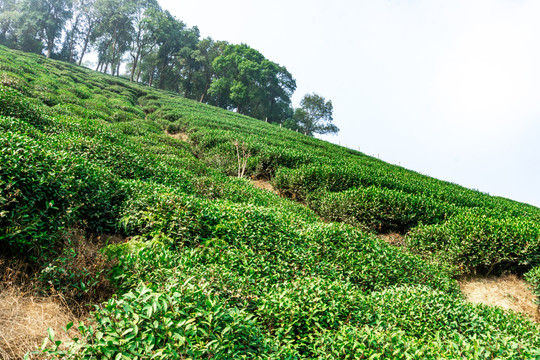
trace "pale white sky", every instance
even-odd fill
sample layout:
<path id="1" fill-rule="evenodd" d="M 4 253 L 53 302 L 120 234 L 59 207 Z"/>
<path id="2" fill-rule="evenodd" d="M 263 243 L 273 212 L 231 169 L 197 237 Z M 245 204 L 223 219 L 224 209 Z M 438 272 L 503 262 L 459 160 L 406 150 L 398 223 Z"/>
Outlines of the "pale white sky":
<path id="1" fill-rule="evenodd" d="M 298 87 L 293 99 L 296 105 L 304 94 L 315 92 L 333 101 L 334 121 L 342 132 L 327 139 L 422 173 L 483 191 L 540 206 L 540 20 L 540 0 L 348 0 L 273 0 L 214 0 L 183 2 L 160 0 L 162 6 L 190 26 L 198 26 L 202 35 L 235 43 L 245 43 L 258 50 L 271 60 L 285 66 L 294 75 Z"/>

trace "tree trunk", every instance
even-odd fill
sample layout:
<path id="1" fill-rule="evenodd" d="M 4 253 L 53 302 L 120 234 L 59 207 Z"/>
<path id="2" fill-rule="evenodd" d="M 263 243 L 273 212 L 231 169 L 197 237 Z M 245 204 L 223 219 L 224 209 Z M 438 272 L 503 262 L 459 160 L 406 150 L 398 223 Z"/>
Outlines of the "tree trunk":
<path id="1" fill-rule="evenodd" d="M 47 47 L 47 51 L 46 56 L 48 58 L 50 58 L 51 54 L 52 50 L 51 52 L 52 47 L 48 41 Z"/>
<path id="2" fill-rule="evenodd" d="M 160 76 L 158 86 L 159 89 L 163 89 L 164 77 L 163 75 L 165 67 L 165 63 L 163 60 L 160 67 L 160 72 L 159 70 Z"/>
<path id="3" fill-rule="evenodd" d="M 134 76 L 138 62 L 140 50 L 138 49 L 135 57 L 134 58 L 133 64 L 131 70 L 130 81 L 133 82 L 134 78 Z"/>
<path id="4" fill-rule="evenodd" d="M 93 25 L 90 25 L 85 37 L 84 43 L 80 58 L 78 63 L 79 67 L 81 64 L 89 43 L 90 35 L 91 34 Z"/>
<path id="5" fill-rule="evenodd" d="M 201 95 L 199 102 L 201 102 L 201 103 L 205 101 L 207 92 L 209 87 L 208 85 L 209 84 L 205 85 L 205 89 L 204 89 L 202 94 Z"/>

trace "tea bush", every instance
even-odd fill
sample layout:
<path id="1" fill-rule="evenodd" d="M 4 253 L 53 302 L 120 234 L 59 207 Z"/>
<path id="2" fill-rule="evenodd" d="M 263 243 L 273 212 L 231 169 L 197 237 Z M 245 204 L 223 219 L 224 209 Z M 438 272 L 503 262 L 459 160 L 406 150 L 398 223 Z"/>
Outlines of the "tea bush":
<path id="1" fill-rule="evenodd" d="M 2 255 L 32 261 L 43 282 L 80 300 L 101 301 L 91 294 L 109 279 L 117 294 L 97 308 L 89 322 L 80 326 L 81 335 L 67 351 L 54 342 L 44 347 L 44 356 L 70 358 L 263 358 L 267 359 L 334 358 L 539 358 L 539 326 L 511 312 L 466 303 L 455 281 L 456 271 L 528 271 L 537 264 L 540 209 L 424 176 L 348 149 L 250 118 L 87 69 L 0 47 L 0 247 Z M 77 246 L 64 240 L 76 229 L 85 240 L 110 232 L 130 241 L 108 246 L 104 252 L 118 263 L 94 272 L 93 263 L 83 260 Z M 389 244 L 362 229 L 381 232 L 396 231 L 407 233 L 405 248 Z M 251 179 L 267 179 L 282 196 L 253 186 Z M 238 178 L 238 155 L 247 163 L 243 179 Z M 169 135 L 171 131 L 189 133 L 189 142 Z M 536 269 L 526 276 L 536 288 Z"/>
<path id="2" fill-rule="evenodd" d="M 473 212 L 466 212 L 451 218 L 443 224 L 433 225 L 422 225 L 412 230 L 407 237 L 407 242 L 414 248 L 423 253 L 436 256 L 469 271 L 490 272 L 494 269 L 503 270 L 511 270 L 521 266 L 531 266 L 539 263 L 540 237 L 540 227 L 537 222 L 526 218 L 494 218 Z"/>
<path id="3" fill-rule="evenodd" d="M 331 221 L 338 221 L 360 226 L 369 230 L 381 233 L 395 232 L 404 233 L 420 224 L 440 224 L 450 217 L 458 213 L 459 209 L 453 205 L 421 195 L 416 195 L 388 189 L 370 186 L 365 188 L 358 188 L 336 193 L 313 194 L 307 199 L 311 208 L 323 217 Z"/>

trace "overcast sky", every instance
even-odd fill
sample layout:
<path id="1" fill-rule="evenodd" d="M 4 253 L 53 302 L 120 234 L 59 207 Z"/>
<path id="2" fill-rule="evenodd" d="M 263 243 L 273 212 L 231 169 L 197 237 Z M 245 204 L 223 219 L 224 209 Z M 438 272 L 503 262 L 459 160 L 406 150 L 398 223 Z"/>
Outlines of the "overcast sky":
<path id="1" fill-rule="evenodd" d="M 540 1 L 534 0 L 348 0 L 318 1 L 296 0 L 207 0 L 184 2 L 160 0 L 162 6 L 190 26 L 198 26 L 202 36 L 235 43 L 245 43 L 258 50 L 269 59 L 286 67 L 297 80 L 297 90 L 293 98 L 295 107 L 304 94 L 314 92 L 332 100 L 334 107 L 334 122 L 341 130 L 338 135 L 326 139 L 425 174 L 497 195 L 540 206 Z"/>

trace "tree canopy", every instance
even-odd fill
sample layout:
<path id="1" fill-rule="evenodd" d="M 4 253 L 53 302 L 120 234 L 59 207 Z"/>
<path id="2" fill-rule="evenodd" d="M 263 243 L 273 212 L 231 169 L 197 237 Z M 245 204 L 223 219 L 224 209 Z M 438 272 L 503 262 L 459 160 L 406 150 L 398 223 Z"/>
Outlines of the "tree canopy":
<path id="1" fill-rule="evenodd" d="M 244 44 L 239 45 L 228 45 L 222 54 L 213 61 L 213 65 L 216 75 L 216 79 L 211 85 L 209 91 L 212 100 L 210 102 L 223 107 L 234 109 L 239 113 L 273 122 L 280 122 L 286 115 L 291 103 L 290 99 L 296 87 L 296 83 L 291 74 L 283 67 L 265 58 L 261 53 Z"/>
<path id="2" fill-rule="evenodd" d="M 335 133 L 339 132 L 339 128 L 332 123 L 333 119 L 333 106 L 330 100 L 326 101 L 325 98 L 317 94 L 313 93 L 314 94 L 306 94 L 300 102 L 301 107 L 296 109 L 295 109 L 293 117 L 286 122 L 285 125 L 290 128 L 301 132 L 308 136 L 312 136 L 316 133 L 321 134 Z"/>

